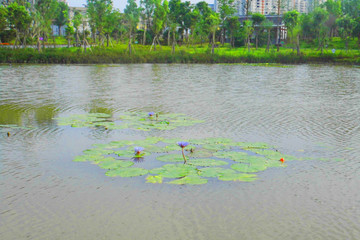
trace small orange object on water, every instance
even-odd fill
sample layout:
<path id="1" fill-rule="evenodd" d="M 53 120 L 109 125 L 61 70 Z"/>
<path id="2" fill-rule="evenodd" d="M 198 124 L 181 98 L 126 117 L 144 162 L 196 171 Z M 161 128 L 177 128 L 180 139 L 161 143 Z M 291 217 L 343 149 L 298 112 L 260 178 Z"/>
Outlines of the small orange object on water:
<path id="1" fill-rule="evenodd" d="M 284 161 L 284 158 L 281 158 L 279 161 L 283 163 L 284 163 L 285 159 Z"/>

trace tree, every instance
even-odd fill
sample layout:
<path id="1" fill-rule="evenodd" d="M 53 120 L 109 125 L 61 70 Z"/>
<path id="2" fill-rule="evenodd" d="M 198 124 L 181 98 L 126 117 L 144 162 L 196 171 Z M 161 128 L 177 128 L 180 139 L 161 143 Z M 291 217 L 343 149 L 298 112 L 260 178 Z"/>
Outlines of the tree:
<path id="1" fill-rule="evenodd" d="M 195 26 L 194 33 L 195 33 L 199 36 L 201 44 L 201 46 L 203 42 L 203 38 L 207 38 L 208 37 L 210 33 L 210 29 L 208 23 L 207 25 L 207 20 L 213 13 L 213 12 L 206 2 L 202 1 L 203 2 L 198 2 L 195 7 L 195 11 L 196 9 L 199 13 L 199 18 Z"/>
<path id="2" fill-rule="evenodd" d="M 79 43 L 79 28 L 82 23 L 83 19 L 83 17 L 79 11 L 75 11 L 74 14 L 72 22 L 73 22 L 73 26 L 75 30 L 76 38 L 76 46 L 80 45 L 79 44 L 78 41 Z"/>
<path id="3" fill-rule="evenodd" d="M 227 18 L 228 18 L 234 14 L 235 12 L 234 0 L 219 0 L 218 3 L 220 7 L 219 8 L 220 18 L 221 30 L 222 34 L 221 35 L 221 42 L 224 46 L 225 41 L 226 23 L 225 25 Z"/>
<path id="4" fill-rule="evenodd" d="M 8 24 L 7 20 L 8 16 L 8 9 L 4 6 L 1 5 L 0 8 L 0 34 L 7 28 Z M 0 38 L 0 44 L 1 42 L 1 36 Z"/>
<path id="5" fill-rule="evenodd" d="M 144 26 L 143 45 L 147 44 L 146 43 L 146 39 L 147 29 L 150 29 L 151 27 L 151 20 L 155 7 L 155 1 L 153 0 L 141 0 L 140 2 L 142 9 L 141 8 L 144 21 Z"/>
<path id="6" fill-rule="evenodd" d="M 107 43 L 106 46 L 109 47 L 110 36 L 111 34 L 115 29 L 117 24 L 119 23 L 120 13 L 119 11 L 114 11 L 109 14 L 105 16 L 105 19 L 104 32 L 106 36 Z"/>
<path id="7" fill-rule="evenodd" d="M 259 13 L 253 13 L 251 17 L 253 24 L 253 25 L 255 32 L 255 37 L 256 49 L 258 49 L 258 39 L 260 34 L 263 30 L 262 24 L 266 19 L 267 18 L 263 15 Z"/>
<path id="8" fill-rule="evenodd" d="M 68 48 L 70 48 L 70 45 L 71 39 L 75 32 L 73 27 L 70 23 L 69 21 L 66 25 L 65 31 L 66 37 L 68 41 Z"/>
<path id="9" fill-rule="evenodd" d="M 271 41 L 271 31 L 273 27 L 273 22 L 269 20 L 266 20 L 262 22 L 263 28 L 266 29 L 267 33 L 267 46 L 265 52 L 269 52 L 270 45 Z"/>
<path id="10" fill-rule="evenodd" d="M 56 15 L 54 20 L 54 24 L 59 27 L 58 33 L 60 37 L 61 34 L 61 27 L 65 25 L 66 25 L 67 21 L 68 23 L 69 17 L 69 8 L 67 4 L 63 2 L 59 2 L 56 12 Z"/>
<path id="11" fill-rule="evenodd" d="M 41 33 L 43 40 L 43 48 L 45 48 L 45 41 L 48 36 L 49 33 L 51 33 L 51 29 L 52 21 L 54 17 L 58 4 L 59 3 L 55 0 L 38 0 L 35 5 L 35 9 L 38 11 L 39 15 L 41 18 L 40 22 L 41 28 Z"/>
<path id="12" fill-rule="evenodd" d="M 246 41 L 248 49 L 248 52 L 250 52 L 250 37 L 252 34 L 254 30 L 253 25 L 251 20 L 245 20 L 243 23 L 243 31 Z"/>
<path id="13" fill-rule="evenodd" d="M 328 36 L 328 29 L 325 24 L 328 18 L 329 13 L 324 9 L 320 8 L 316 8 L 312 14 L 313 18 L 313 26 L 316 36 L 318 40 L 318 50 L 321 50 L 321 53 L 323 53 L 323 49 L 325 44 L 326 37 Z"/>
<path id="14" fill-rule="evenodd" d="M 160 46 L 160 43 L 158 39 L 159 37 L 159 35 L 165 26 L 166 21 L 166 17 L 169 11 L 168 4 L 167 0 L 155 0 L 155 8 L 153 16 L 153 28 L 154 36 L 152 46 L 154 46 L 154 50 L 156 50 L 156 45 L 159 44 Z"/>
<path id="15" fill-rule="evenodd" d="M 24 37 L 23 43 L 25 43 L 26 33 L 29 27 L 31 22 L 31 18 L 29 14 L 29 13 L 24 6 L 19 5 L 15 2 L 9 5 L 7 9 L 7 18 L 9 23 L 9 27 L 14 30 L 15 30 L 16 34 L 15 47 L 17 46 L 17 43 L 21 41 L 21 37 Z"/>
<path id="16" fill-rule="evenodd" d="M 299 13 L 295 10 L 291 11 L 289 11 L 283 14 L 283 20 L 286 27 L 288 31 L 289 38 L 291 43 L 294 39 L 294 34 L 293 32 L 295 28 L 298 24 L 298 19 Z"/>
<path id="17" fill-rule="evenodd" d="M 140 13 L 140 9 L 138 8 L 136 3 L 135 0 L 127 0 L 127 4 L 125 9 L 124 11 L 126 24 L 128 29 L 129 39 L 128 45 L 129 53 L 130 55 L 132 51 L 132 40 L 133 36 L 132 35 L 136 28 L 139 21 Z"/>
<path id="18" fill-rule="evenodd" d="M 240 23 L 238 19 L 238 17 L 234 16 L 229 18 L 226 21 L 226 26 L 227 32 L 230 37 L 230 43 L 231 47 L 234 47 L 235 43 L 235 38 L 239 32 L 240 28 Z"/>
<path id="19" fill-rule="evenodd" d="M 345 16 L 338 19 L 337 18 L 336 24 L 339 28 L 339 32 L 342 39 L 345 40 L 346 52 L 348 49 L 348 41 L 352 34 L 352 32 L 354 28 L 356 25 L 354 20 L 348 16 Z"/>
<path id="20" fill-rule="evenodd" d="M 209 27 L 209 29 L 212 35 L 212 48 L 211 53 L 214 54 L 215 42 L 215 34 L 218 27 L 219 27 L 220 21 L 219 15 L 217 13 L 213 13 L 209 15 L 206 20 L 206 23 Z"/>
<path id="21" fill-rule="evenodd" d="M 329 14 L 329 17 L 327 22 L 326 25 L 330 27 L 330 34 L 331 38 L 335 33 L 336 25 L 336 19 L 341 16 L 342 12 L 341 7 L 341 1 L 339 0 L 327 0 L 327 1 L 323 3 L 323 5 Z"/>

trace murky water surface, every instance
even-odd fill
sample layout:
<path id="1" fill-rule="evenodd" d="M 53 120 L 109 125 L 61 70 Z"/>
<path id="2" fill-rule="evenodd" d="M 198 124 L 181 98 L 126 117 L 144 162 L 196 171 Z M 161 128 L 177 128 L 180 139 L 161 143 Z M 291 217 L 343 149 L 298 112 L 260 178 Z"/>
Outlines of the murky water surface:
<path id="1" fill-rule="evenodd" d="M 319 66 L 304 65 L 287 68 L 238 65 L 121 65 L 107 66 L 1 65 L 0 70 L 0 124 L 13 124 L 32 127 L 28 129 L 0 129 L 0 239 L 235 239 L 360 239 L 360 69 L 349 67 Z M 288 167 L 269 169 L 258 174 L 259 180 L 249 183 L 210 180 L 208 184 L 197 186 L 177 186 L 165 184 L 146 184 L 143 177 L 129 178 L 112 178 L 105 176 L 105 170 L 89 163 L 72 162 L 73 158 L 95 143 L 107 143 L 114 140 L 143 138 L 154 135 L 165 137 L 198 138 L 209 137 L 225 137 L 240 141 L 260 141 L 275 145 L 283 152 L 301 157 L 330 158 L 344 158 L 343 162 L 310 160 L 288 162 Z M 183 113 L 195 118 L 202 119 L 205 123 L 163 132 L 149 132 L 59 127 L 53 118 L 77 113 L 102 112 L 117 114 L 125 111 L 157 111 Z"/>

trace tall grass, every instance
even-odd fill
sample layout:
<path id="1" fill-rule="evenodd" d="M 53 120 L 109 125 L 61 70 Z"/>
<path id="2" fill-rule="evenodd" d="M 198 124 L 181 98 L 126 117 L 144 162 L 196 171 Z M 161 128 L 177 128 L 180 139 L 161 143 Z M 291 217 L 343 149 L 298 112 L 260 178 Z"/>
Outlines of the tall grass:
<path id="1" fill-rule="evenodd" d="M 112 47 L 107 48 L 103 47 L 93 47 L 84 52 L 83 49 L 74 47 L 70 48 L 47 48 L 40 53 L 35 48 L 17 49 L 5 48 L 0 48 L 0 63 L 36 63 L 67 64 L 76 63 L 80 64 L 119 63 L 276 63 L 289 64 L 312 63 L 325 63 L 360 64 L 360 52 L 357 50 L 337 50 L 334 54 L 328 49 L 322 54 L 318 51 L 311 49 L 302 49 L 301 55 L 298 56 L 292 49 L 281 49 L 280 53 L 272 49 L 266 54 L 264 47 L 257 50 L 253 49 L 249 52 L 243 48 L 217 48 L 214 54 L 210 54 L 210 47 L 178 47 L 173 55 L 170 47 L 162 47 L 156 51 L 150 51 L 150 46 L 135 45 L 133 49 L 133 54 L 130 56 L 126 45 L 116 45 Z"/>

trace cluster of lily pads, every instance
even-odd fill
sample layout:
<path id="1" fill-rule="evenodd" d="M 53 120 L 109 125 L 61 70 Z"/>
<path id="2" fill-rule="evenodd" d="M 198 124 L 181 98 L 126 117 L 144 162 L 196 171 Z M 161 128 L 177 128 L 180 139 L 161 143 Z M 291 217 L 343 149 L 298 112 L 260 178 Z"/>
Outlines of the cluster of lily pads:
<path id="1" fill-rule="evenodd" d="M 295 157 L 281 153 L 271 146 L 265 143 L 234 142 L 233 140 L 225 138 L 216 138 L 192 139 L 185 141 L 181 139 L 165 139 L 157 137 L 149 137 L 143 140 L 129 141 L 130 140 L 113 141 L 107 144 L 94 144 L 93 148 L 83 151 L 83 155 L 75 157 L 74 161 L 79 162 L 88 161 L 98 165 L 99 167 L 107 170 L 106 175 L 112 177 L 133 177 L 147 175 L 146 181 L 150 183 L 189 184 L 206 184 L 210 178 L 215 178 L 222 181 L 239 181 L 250 182 L 256 180 L 257 176 L 255 173 L 263 171 L 269 168 L 280 167 L 286 167 L 285 159 L 288 161 L 296 159 Z M 141 161 L 154 161 L 154 165 L 160 165 L 160 167 L 149 169 L 134 167 L 135 163 Z"/>
<path id="2" fill-rule="evenodd" d="M 136 130 L 149 131 L 153 129 L 164 130 L 171 130 L 183 126 L 191 126 L 197 123 L 200 123 L 204 121 L 194 119 L 189 117 L 184 114 L 164 113 L 158 114 L 160 113 L 148 112 L 150 113 L 142 112 L 125 112 L 120 115 L 114 118 L 111 114 L 101 113 L 96 113 L 80 114 L 63 117 L 56 118 L 58 125 L 63 126 L 70 126 L 76 128 L 103 128 L 111 130 L 118 129 L 132 129 Z"/>

